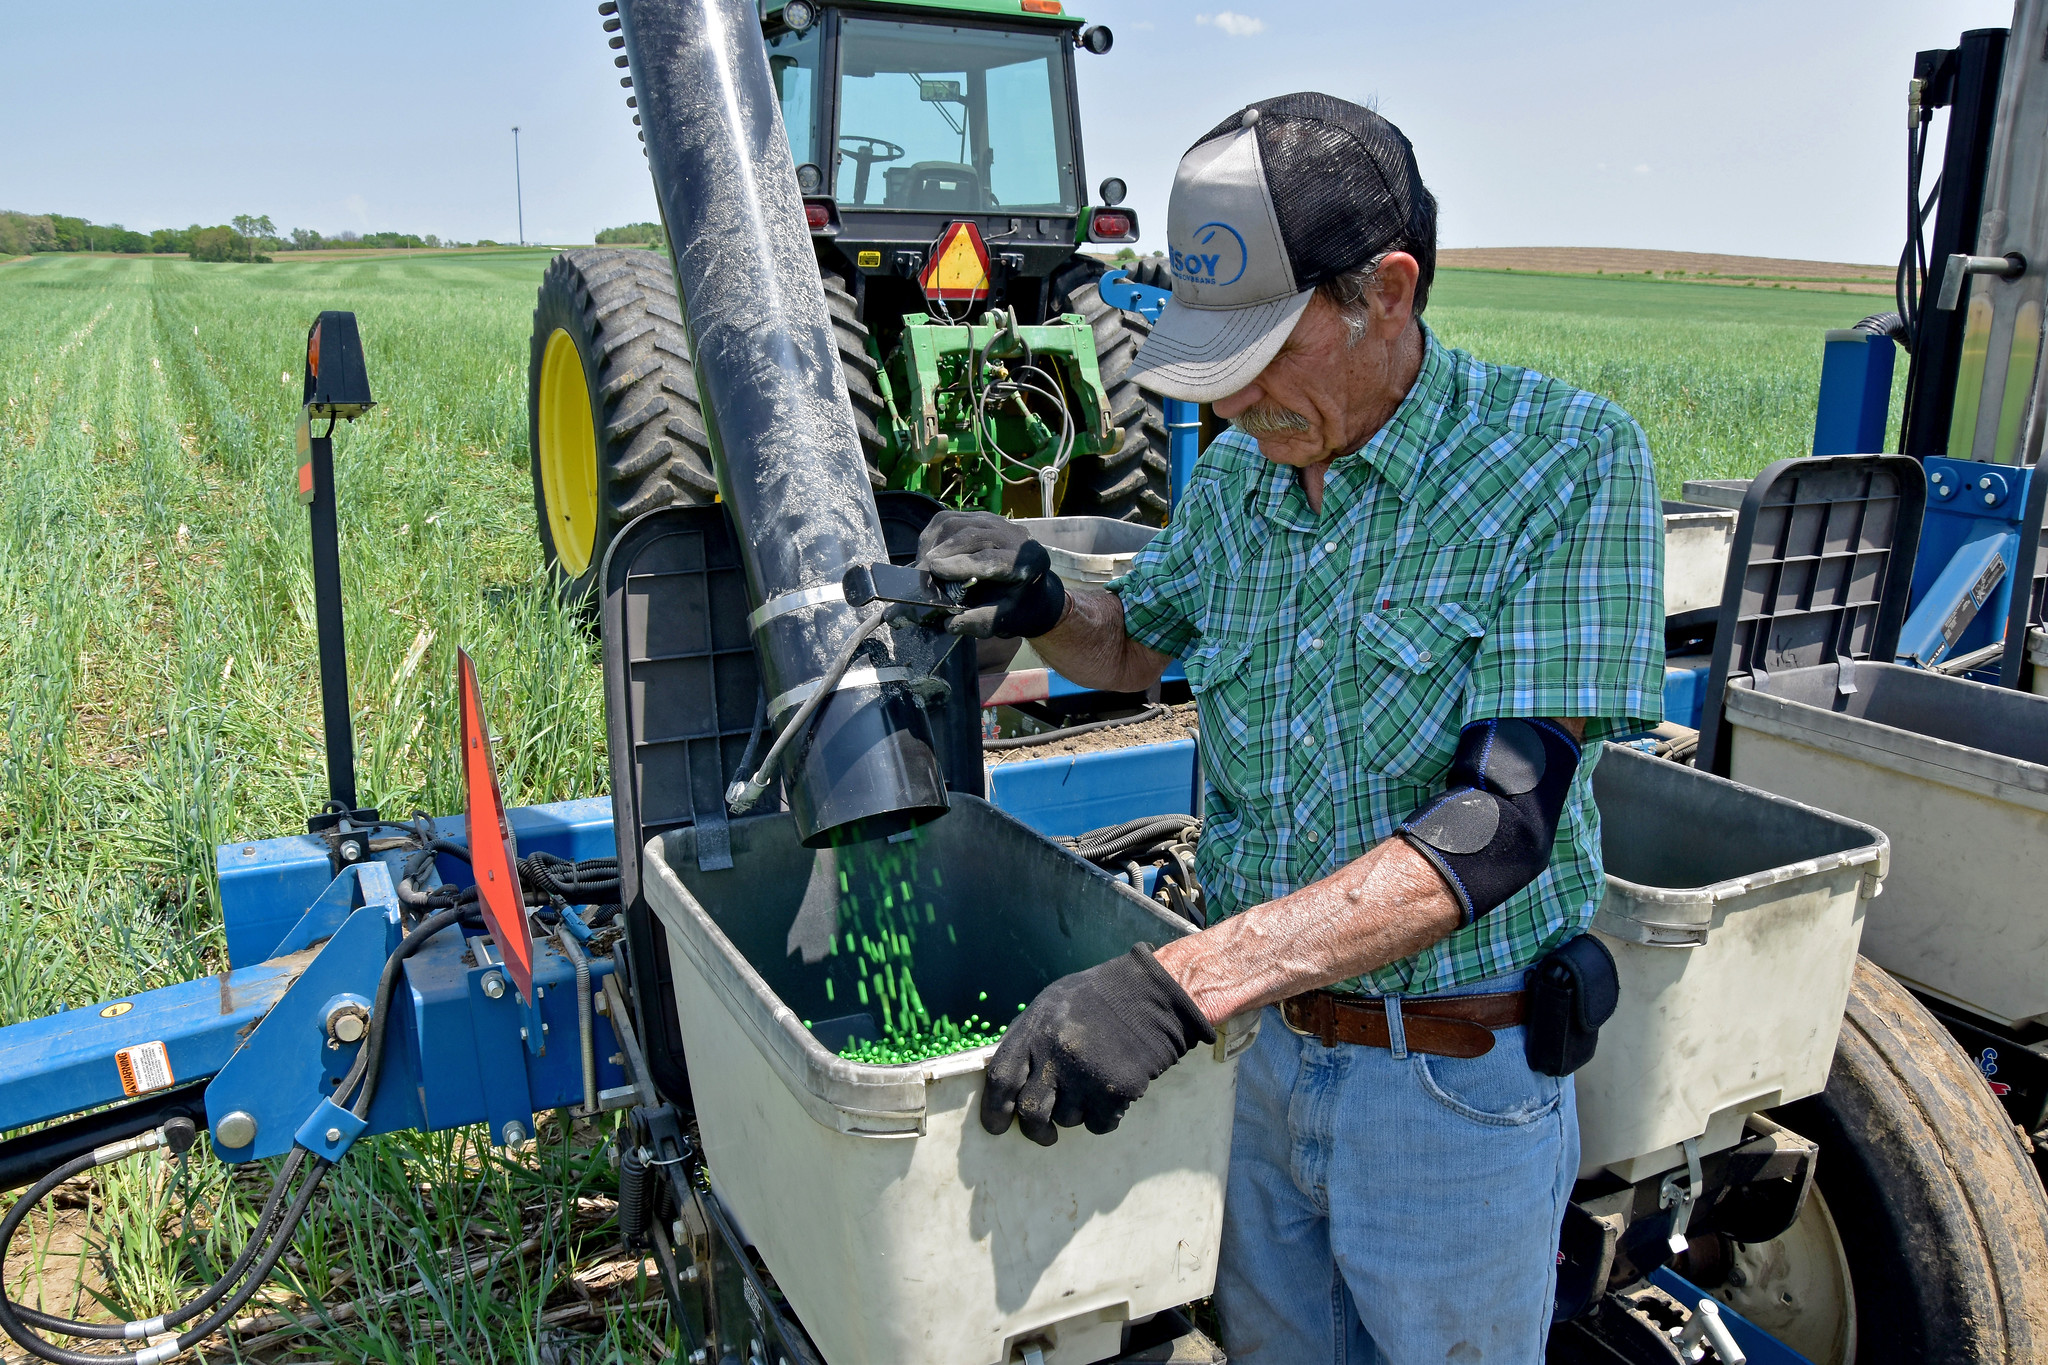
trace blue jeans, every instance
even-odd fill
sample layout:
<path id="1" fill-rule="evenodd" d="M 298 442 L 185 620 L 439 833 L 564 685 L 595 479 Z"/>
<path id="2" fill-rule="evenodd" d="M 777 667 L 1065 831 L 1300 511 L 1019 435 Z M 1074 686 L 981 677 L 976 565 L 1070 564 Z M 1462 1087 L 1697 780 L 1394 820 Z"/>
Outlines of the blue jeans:
<path id="1" fill-rule="evenodd" d="M 1458 1059 L 1408 1052 L 1392 998 L 1388 999 L 1392 1049 L 1340 1044 L 1328 1048 L 1287 1028 L 1277 1008 L 1267 1007 L 1255 1045 L 1241 1059 L 1216 1304 L 1231 1365 L 1537 1365 L 1543 1358 L 1554 1293 L 1560 1222 L 1577 1170 L 1579 1147 L 1573 1084 L 1529 1069 L 1521 1027 L 1499 1030 L 1494 1048 L 1479 1059 Z M 1521 989 L 1520 972 L 1443 993 L 1454 995 Z"/>

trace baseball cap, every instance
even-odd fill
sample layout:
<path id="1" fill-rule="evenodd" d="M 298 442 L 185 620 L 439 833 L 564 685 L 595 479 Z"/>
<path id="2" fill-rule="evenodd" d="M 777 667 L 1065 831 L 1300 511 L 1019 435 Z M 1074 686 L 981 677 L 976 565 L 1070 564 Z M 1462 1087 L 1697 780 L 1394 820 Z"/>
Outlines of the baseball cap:
<path id="1" fill-rule="evenodd" d="M 1248 384 L 1280 350 L 1319 284 L 1371 261 L 1398 242 L 1422 253 L 1425 285 L 1434 263 L 1435 201 L 1423 185 L 1411 145 L 1397 127 L 1370 109 L 1324 94 L 1304 91 L 1257 102 L 1227 118 L 1190 148 L 1179 164 L 1168 208 L 1168 251 L 1175 297 L 1137 353 L 1129 377 L 1148 390 L 1189 401 L 1212 402 Z"/>

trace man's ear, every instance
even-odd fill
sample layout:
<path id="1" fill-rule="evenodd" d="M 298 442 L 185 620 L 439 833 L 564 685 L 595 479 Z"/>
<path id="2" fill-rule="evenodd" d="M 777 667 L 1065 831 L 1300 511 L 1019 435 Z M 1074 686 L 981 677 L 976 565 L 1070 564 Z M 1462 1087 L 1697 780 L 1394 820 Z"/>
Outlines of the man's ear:
<path id="1" fill-rule="evenodd" d="M 1385 255 L 1377 264 L 1378 288 L 1371 305 L 1376 318 L 1386 323 L 1390 334 L 1397 334 L 1406 327 L 1414 315 L 1414 303 L 1420 276 L 1420 265 L 1411 254 L 1395 250 Z"/>

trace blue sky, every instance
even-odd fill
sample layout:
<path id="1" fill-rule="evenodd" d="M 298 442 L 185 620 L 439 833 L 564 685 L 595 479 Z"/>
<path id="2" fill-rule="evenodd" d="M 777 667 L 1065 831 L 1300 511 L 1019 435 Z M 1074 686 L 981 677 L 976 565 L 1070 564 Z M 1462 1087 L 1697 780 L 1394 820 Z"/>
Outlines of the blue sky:
<path id="1" fill-rule="evenodd" d="M 1233 9 L 1156 0 L 1072 0 L 1119 38 L 1107 57 L 1078 54 L 1089 182 L 1120 174 L 1156 246 L 1175 160 L 1193 138 L 1245 101 L 1302 88 L 1373 102 L 1408 133 L 1441 204 L 1443 244 L 1625 246 L 1863 261 L 1892 261 L 1903 230 L 1904 91 L 1915 49 L 1952 45 L 1962 29 L 2007 25 L 2012 10 L 1998 0 L 1724 0 L 1690 7 L 1630 0 L 1568 0 L 1542 7 L 1474 0 L 1461 5 L 1232 0 Z M 42 4 L 0 1 L 0 209 L 67 212 L 144 229 L 267 212 L 281 227 L 434 232 L 449 238 L 515 237 L 511 125 L 520 124 L 527 236 L 530 241 L 587 241 L 598 227 L 654 217 L 653 197 L 592 0 L 286 5 Z"/>

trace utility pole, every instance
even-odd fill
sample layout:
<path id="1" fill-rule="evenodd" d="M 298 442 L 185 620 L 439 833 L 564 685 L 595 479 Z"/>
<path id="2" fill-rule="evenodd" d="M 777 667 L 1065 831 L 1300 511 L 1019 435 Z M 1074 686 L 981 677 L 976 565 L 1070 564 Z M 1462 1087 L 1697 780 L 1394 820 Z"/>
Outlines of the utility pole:
<path id="1" fill-rule="evenodd" d="M 511 128 L 515 145 L 515 193 L 518 215 L 518 233 L 519 245 L 524 246 L 523 215 L 523 186 L 521 180 L 519 157 L 519 127 L 515 125 Z"/>

